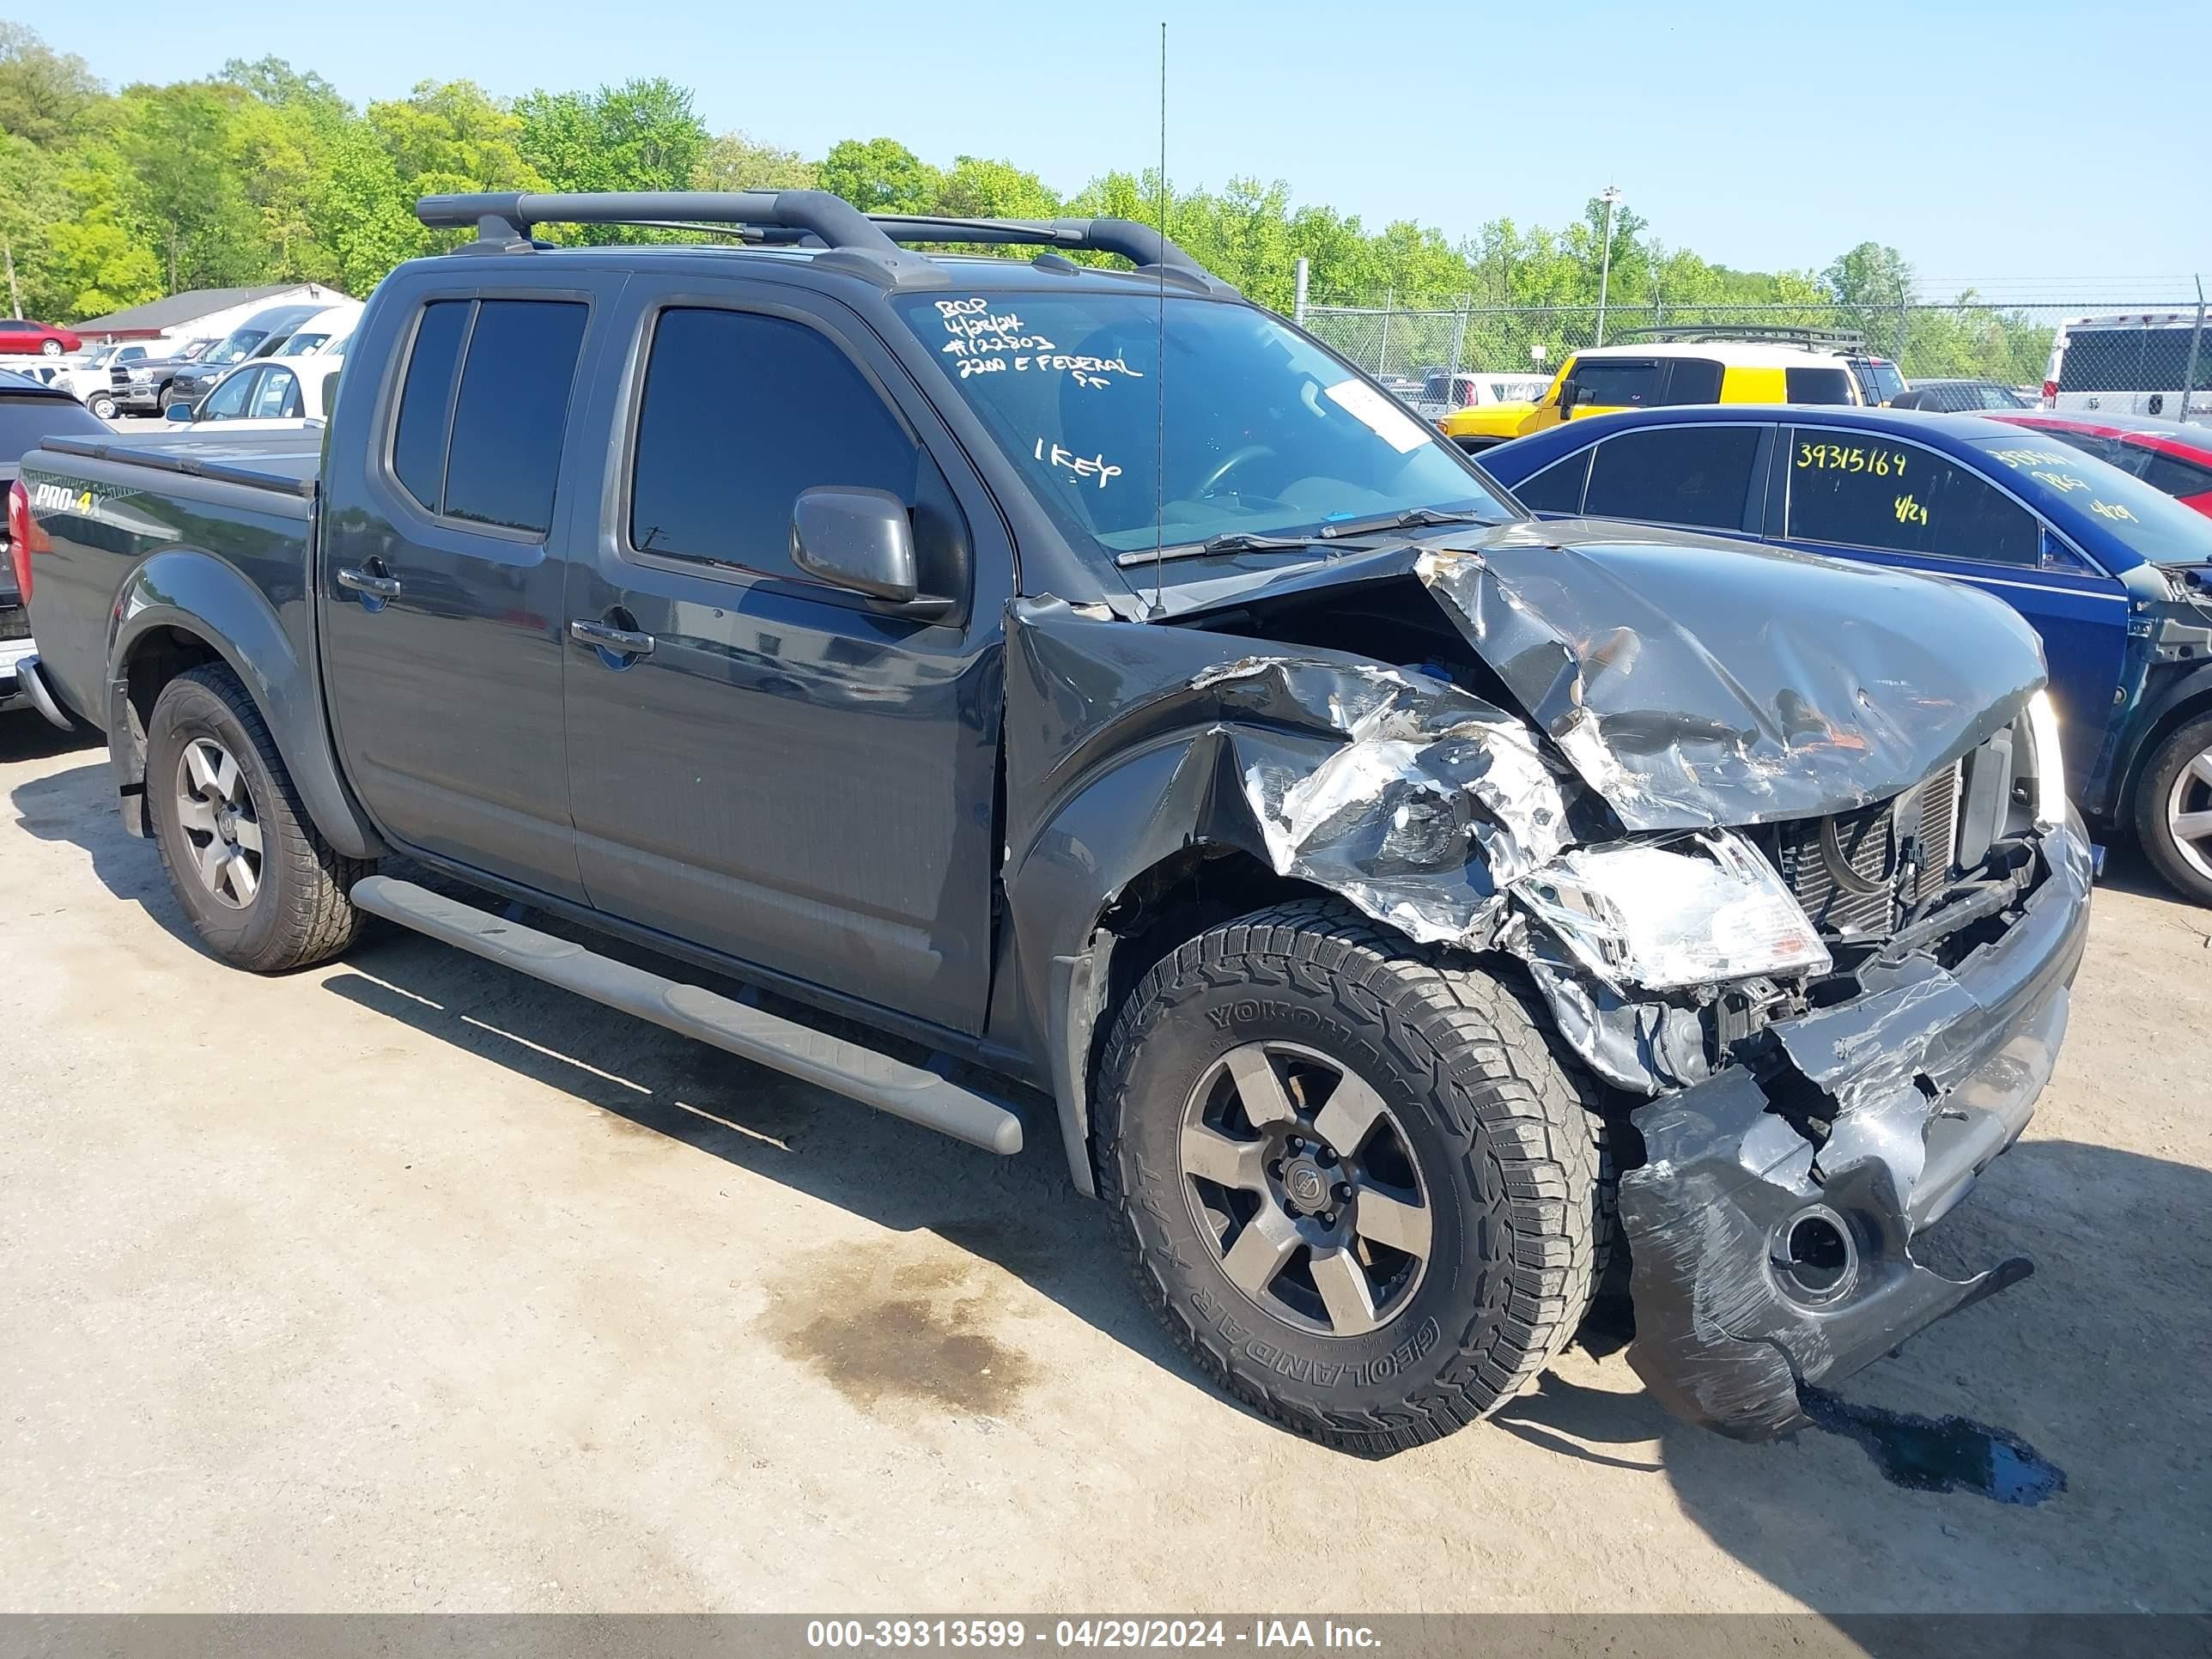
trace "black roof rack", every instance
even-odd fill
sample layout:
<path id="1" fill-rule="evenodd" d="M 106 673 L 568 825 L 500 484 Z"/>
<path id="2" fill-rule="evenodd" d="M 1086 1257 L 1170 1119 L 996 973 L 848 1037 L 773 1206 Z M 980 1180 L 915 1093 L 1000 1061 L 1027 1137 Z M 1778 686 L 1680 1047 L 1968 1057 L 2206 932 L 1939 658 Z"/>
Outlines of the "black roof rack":
<path id="1" fill-rule="evenodd" d="M 701 231 L 769 246 L 816 245 L 828 251 L 823 258 L 891 287 L 944 287 L 951 280 L 934 262 L 900 246 L 902 243 L 1036 246 L 1121 255 L 1146 271 L 1208 293 L 1233 293 L 1184 251 L 1150 226 L 1119 218 L 1003 220 L 865 214 L 841 198 L 817 189 L 773 191 L 488 192 L 422 197 L 416 204 L 416 217 L 429 227 L 475 227 L 478 239 L 461 252 L 517 252 L 536 247 L 531 230 L 540 223 L 600 224 Z"/>
<path id="2" fill-rule="evenodd" d="M 1863 332 L 1807 326 L 1771 325 L 1688 325 L 1643 326 L 1612 331 L 1615 341 L 1633 339 L 1662 343 L 1721 343 L 1732 342 L 1791 343 L 1848 353 L 1864 353 L 1869 344 Z"/>

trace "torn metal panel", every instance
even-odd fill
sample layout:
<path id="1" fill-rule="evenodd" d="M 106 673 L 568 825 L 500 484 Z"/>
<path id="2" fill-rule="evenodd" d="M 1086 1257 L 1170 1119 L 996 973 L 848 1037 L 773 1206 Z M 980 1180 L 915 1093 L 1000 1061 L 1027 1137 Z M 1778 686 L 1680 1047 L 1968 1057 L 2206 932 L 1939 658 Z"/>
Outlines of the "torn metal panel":
<path id="1" fill-rule="evenodd" d="M 2030 1264 L 2016 1259 L 1961 1281 L 1932 1272 L 1912 1259 L 1911 1237 L 1954 1203 L 1979 1170 L 2024 1129 L 2061 1042 L 2087 921 L 2087 848 L 2070 827 L 2047 836 L 2047 873 L 2010 929 L 1947 969 L 1924 957 L 1863 970 L 1860 997 L 1767 1027 L 1753 1059 L 1657 1102 L 1637 1116 L 1648 1160 L 1621 1179 L 1620 1216 L 1632 1253 L 1638 1334 L 1629 1356 L 1640 1377 L 1676 1413 L 1741 1437 L 1765 1437 L 1800 1425 L 1799 1385 L 1844 1377 L 1939 1318 L 2026 1277 Z"/>
<path id="2" fill-rule="evenodd" d="M 1700 1081 L 1710 1074 L 1704 1027 L 1694 1008 L 1656 997 L 1637 1000 L 1590 975 L 1555 935 L 1516 914 L 1498 929 L 1497 945 L 1522 958 L 1553 1014 L 1559 1034 L 1595 1075 L 1615 1087 L 1647 1098 Z"/>
<path id="3" fill-rule="evenodd" d="M 1966 588 L 1758 547 L 1723 545 L 1650 527 L 1577 524 L 1565 547 L 1559 526 L 1525 526 L 1467 550 L 1425 553 L 1416 571 L 1528 710 L 1632 830 L 1747 823 L 1825 814 L 1898 793 L 2010 721 L 2044 677 L 2036 635 L 2013 611 Z"/>

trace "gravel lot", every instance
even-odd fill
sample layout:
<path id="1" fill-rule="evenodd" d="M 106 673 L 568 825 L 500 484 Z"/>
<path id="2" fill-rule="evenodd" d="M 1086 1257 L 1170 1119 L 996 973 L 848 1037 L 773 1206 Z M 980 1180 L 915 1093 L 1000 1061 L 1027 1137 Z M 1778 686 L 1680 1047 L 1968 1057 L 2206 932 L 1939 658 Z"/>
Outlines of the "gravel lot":
<path id="1" fill-rule="evenodd" d="M 150 848 L 120 831 L 101 752 L 20 714 L 0 722 L 0 919 L 9 1057 L 0 1084 L 0 1609 L 1765 1611 L 2212 1609 L 2212 1346 L 2205 1309 L 2212 1282 L 2212 914 L 2177 904 L 2124 861 L 2102 889 L 2069 1050 L 2034 1125 L 1944 1232 L 1959 1260 L 2031 1254 L 2040 1271 L 1844 1385 L 1851 1401 L 1933 1415 L 1961 1413 L 2020 1437 L 2065 1471 L 2064 1491 L 2033 1509 L 1891 1486 L 1855 1439 L 1826 1431 L 1751 1448 L 1674 1425 L 1641 1395 L 1613 1336 L 1595 1332 L 1495 1421 L 1393 1461 L 1361 1463 L 1286 1437 L 1194 1381 L 1134 1297 L 1103 1213 L 1072 1194 L 1048 1136 L 1018 1160 L 994 1159 L 418 939 L 384 933 L 330 969 L 260 981 L 217 967 L 191 941 Z"/>

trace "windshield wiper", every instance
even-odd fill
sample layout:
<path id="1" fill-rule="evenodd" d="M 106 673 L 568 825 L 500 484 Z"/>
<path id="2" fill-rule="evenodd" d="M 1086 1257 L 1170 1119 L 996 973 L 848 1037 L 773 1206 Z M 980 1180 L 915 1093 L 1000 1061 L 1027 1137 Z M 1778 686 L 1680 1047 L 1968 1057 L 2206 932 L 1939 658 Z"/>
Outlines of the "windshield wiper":
<path id="1" fill-rule="evenodd" d="M 1380 529 L 1426 527 L 1458 524 L 1494 526 L 1503 521 L 1474 513 L 1418 507 L 1382 520 L 1328 525 L 1318 532 L 1324 538 L 1334 538 L 1346 535 L 1370 533 Z"/>
<path id="2" fill-rule="evenodd" d="M 1170 560 L 1240 553 L 1309 550 L 1319 545 L 1318 538 L 1311 536 L 1286 538 L 1248 532 L 1236 532 L 1218 535 L 1200 543 L 1170 544 L 1158 550 L 1148 549 L 1134 550 L 1116 555 L 1115 564 L 1122 568 L 1148 564 L 1156 559 Z"/>

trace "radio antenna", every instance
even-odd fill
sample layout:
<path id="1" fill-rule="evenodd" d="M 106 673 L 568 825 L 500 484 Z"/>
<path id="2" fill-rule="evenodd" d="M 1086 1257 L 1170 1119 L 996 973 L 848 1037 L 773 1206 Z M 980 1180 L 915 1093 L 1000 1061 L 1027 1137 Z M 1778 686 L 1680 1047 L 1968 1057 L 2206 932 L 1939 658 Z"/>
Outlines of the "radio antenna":
<path id="1" fill-rule="evenodd" d="M 1159 155 L 1156 186 L 1156 212 L 1159 246 L 1155 252 L 1158 295 L 1155 371 L 1156 410 L 1156 508 L 1153 613 L 1162 612 L 1162 572 L 1164 544 L 1165 472 L 1164 398 L 1166 267 L 1168 202 L 1167 156 L 1167 22 L 1160 23 Z"/>

